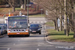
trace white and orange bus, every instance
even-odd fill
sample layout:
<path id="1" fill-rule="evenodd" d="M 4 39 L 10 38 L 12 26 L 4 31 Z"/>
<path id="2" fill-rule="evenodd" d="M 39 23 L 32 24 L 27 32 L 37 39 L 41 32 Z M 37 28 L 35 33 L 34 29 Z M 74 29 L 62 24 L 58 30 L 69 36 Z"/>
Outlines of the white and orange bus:
<path id="1" fill-rule="evenodd" d="M 10 16 L 12 17 L 8 17 L 7 24 L 7 33 L 8 37 L 10 37 L 16 35 L 23 35 L 30 36 L 30 34 L 28 30 L 28 20 L 27 16 Z"/>

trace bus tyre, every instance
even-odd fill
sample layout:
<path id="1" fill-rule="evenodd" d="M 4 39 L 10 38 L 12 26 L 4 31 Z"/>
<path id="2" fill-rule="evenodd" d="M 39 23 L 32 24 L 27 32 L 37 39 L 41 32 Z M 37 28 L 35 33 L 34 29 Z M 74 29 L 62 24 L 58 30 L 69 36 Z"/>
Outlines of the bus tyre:
<path id="1" fill-rule="evenodd" d="M 11 35 L 8 35 L 8 37 L 11 37 Z"/>
<path id="2" fill-rule="evenodd" d="M 31 36 L 29 35 L 31 34 L 27 35 L 27 37 Z"/>

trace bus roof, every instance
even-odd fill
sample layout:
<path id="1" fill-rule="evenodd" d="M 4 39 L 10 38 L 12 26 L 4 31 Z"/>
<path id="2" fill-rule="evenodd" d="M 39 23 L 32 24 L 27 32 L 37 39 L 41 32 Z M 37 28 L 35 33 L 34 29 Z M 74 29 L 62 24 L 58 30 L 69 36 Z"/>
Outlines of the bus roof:
<path id="1" fill-rule="evenodd" d="M 12 17 L 28 17 L 26 16 L 9 16 Z"/>

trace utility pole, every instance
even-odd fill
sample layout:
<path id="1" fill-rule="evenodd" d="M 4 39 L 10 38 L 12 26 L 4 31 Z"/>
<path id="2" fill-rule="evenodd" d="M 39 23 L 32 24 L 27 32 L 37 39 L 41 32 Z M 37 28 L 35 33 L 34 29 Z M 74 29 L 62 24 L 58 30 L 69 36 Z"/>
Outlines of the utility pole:
<path id="1" fill-rule="evenodd" d="M 29 0 L 27 0 L 27 11 L 28 23 L 29 21 Z"/>
<path id="2" fill-rule="evenodd" d="M 64 34 L 66 34 L 66 36 L 69 36 L 68 29 L 67 17 L 67 10 L 66 12 L 67 8 L 66 10 L 67 6 L 66 8 L 67 4 L 67 0 L 64 0 Z"/>
<path id="3" fill-rule="evenodd" d="M 26 0 L 24 0 L 24 10 L 26 10 Z M 27 1 L 28 1 L 29 0 L 27 0 Z"/>

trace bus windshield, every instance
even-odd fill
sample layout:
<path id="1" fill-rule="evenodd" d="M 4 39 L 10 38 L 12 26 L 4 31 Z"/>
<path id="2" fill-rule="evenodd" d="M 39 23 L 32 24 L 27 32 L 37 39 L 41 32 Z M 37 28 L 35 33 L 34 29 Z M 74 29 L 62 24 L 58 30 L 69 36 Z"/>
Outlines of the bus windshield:
<path id="1" fill-rule="evenodd" d="M 8 25 L 9 27 L 7 28 L 12 29 L 26 29 L 27 27 L 27 22 L 21 21 L 9 21 Z"/>

